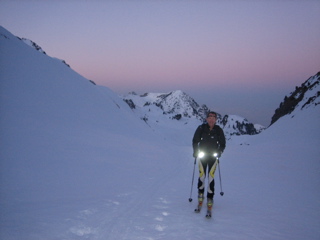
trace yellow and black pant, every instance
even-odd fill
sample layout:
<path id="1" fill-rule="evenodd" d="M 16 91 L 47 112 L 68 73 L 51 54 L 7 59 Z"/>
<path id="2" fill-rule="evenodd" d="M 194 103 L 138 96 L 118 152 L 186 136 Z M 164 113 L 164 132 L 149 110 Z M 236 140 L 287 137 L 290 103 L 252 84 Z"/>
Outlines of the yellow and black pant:
<path id="1" fill-rule="evenodd" d="M 214 174 L 215 172 L 218 161 L 217 160 L 215 157 L 208 157 L 206 158 L 200 159 L 198 163 L 199 167 L 199 171 L 198 188 L 198 192 L 200 193 L 204 193 L 205 189 L 205 181 L 207 173 L 208 170 L 208 183 L 207 198 L 213 199 L 215 188 Z"/>

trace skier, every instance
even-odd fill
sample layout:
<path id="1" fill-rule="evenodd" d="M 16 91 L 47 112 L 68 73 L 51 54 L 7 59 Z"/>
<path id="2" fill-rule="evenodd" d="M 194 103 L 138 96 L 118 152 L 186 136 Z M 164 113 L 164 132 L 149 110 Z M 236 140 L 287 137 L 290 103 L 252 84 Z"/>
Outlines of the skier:
<path id="1" fill-rule="evenodd" d="M 196 129 L 192 142 L 193 144 L 193 156 L 198 159 L 199 170 L 198 187 L 198 206 L 195 210 L 196 212 L 200 212 L 204 198 L 205 184 L 206 175 L 208 169 L 208 175 L 207 206 L 208 210 L 207 217 L 211 217 L 211 212 L 213 204 L 214 188 L 215 187 L 214 174 L 218 161 L 226 146 L 225 136 L 223 131 L 216 123 L 217 114 L 214 112 L 208 112 L 206 120 L 208 122 L 201 125 Z"/>

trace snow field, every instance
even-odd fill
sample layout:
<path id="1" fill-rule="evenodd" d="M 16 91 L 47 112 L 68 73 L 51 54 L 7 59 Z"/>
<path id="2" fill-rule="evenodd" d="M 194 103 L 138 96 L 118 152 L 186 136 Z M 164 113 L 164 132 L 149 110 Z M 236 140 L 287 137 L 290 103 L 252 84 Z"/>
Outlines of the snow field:
<path id="1" fill-rule="evenodd" d="M 0 107 L 0 165 L 0 238 L 6 240 L 71 240 L 88 239 L 92 240 L 121 239 L 175 240 L 186 239 L 194 240 L 201 239 L 249 239 L 296 240 L 305 239 L 318 240 L 320 236 L 320 183 L 319 138 L 318 133 L 320 116 L 318 105 L 302 110 L 298 109 L 288 116 L 282 118 L 259 135 L 234 137 L 229 141 L 220 162 L 222 182 L 224 197 L 220 196 L 219 175 L 216 171 L 216 192 L 212 220 L 205 219 L 205 209 L 199 214 L 194 213 L 197 199 L 197 170 L 193 187 L 193 203 L 188 201 L 191 188 L 192 171 L 194 166 L 191 145 L 192 135 L 197 126 L 197 121 L 178 126 L 176 122 L 149 126 L 139 119 L 120 98 L 109 89 L 94 85 L 59 61 L 37 52 L 17 39 L 4 29 L 0 28 L 1 53 L 0 64 L 1 68 Z"/>

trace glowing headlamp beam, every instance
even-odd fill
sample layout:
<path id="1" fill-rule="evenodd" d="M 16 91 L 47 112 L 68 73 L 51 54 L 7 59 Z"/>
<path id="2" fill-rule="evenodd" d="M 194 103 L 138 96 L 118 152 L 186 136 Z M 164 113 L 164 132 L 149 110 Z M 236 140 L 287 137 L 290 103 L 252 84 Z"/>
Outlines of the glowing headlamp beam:
<path id="1" fill-rule="evenodd" d="M 205 155 L 205 153 L 203 152 L 199 152 L 198 157 L 199 158 L 203 158 Z M 218 157 L 218 153 L 214 153 L 213 156 L 214 157 Z"/>

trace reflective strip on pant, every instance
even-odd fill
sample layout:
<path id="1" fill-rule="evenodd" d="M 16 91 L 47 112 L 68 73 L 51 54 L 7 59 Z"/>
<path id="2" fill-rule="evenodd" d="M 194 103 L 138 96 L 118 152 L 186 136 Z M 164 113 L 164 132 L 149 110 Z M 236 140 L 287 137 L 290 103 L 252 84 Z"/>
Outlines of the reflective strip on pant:
<path id="1" fill-rule="evenodd" d="M 211 168 L 209 172 L 208 181 L 208 193 L 211 193 L 212 195 L 213 191 L 214 186 L 210 185 L 215 182 L 213 182 L 214 178 L 214 175 L 218 161 L 217 162 L 217 159 Z"/>

